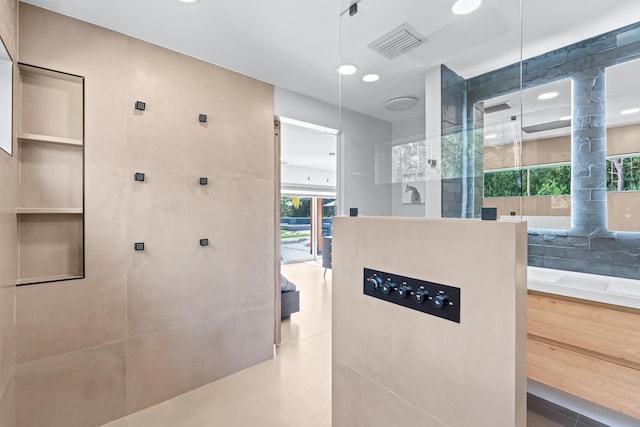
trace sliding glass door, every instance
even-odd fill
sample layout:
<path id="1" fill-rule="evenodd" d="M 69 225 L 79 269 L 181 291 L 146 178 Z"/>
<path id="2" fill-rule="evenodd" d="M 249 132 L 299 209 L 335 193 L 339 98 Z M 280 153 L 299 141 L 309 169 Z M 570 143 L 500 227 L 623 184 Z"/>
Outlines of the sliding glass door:
<path id="1" fill-rule="evenodd" d="M 281 211 L 280 229 L 281 249 L 281 263 L 289 263 L 316 260 L 318 256 L 322 254 L 323 241 L 322 237 L 330 236 L 332 232 L 332 220 L 335 210 L 335 198 L 324 198 L 309 196 L 286 195 L 281 197 L 280 207 Z"/>

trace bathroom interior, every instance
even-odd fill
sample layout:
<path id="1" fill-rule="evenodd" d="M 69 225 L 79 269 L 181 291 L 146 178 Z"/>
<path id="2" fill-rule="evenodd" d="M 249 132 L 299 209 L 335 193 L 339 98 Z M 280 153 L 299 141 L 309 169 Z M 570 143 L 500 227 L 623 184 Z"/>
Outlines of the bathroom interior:
<path id="1" fill-rule="evenodd" d="M 314 86 L 288 85 L 225 63 L 209 60 L 186 40 L 171 40 L 135 29 L 163 22 L 160 17 L 141 26 L 113 24 L 128 2 L 118 0 L 101 23 L 96 7 L 74 9 L 72 2 L 3 0 L 0 4 L 2 46 L 0 68 L 0 427 L 104 425 L 276 358 L 281 336 L 279 219 L 281 162 L 277 121 L 298 120 L 335 130 L 337 170 L 331 252 L 332 302 L 331 322 L 332 426 L 413 426 L 526 425 L 528 395 L 584 415 L 596 425 L 633 426 L 640 422 L 640 90 L 640 5 L 631 0 L 620 0 L 613 6 L 601 1 L 504 0 L 415 2 L 410 0 L 335 0 L 327 14 L 327 56 Z M 188 7 L 212 8 L 202 0 Z M 167 14 L 181 13 L 174 1 Z M 185 19 L 205 13 L 194 8 Z M 131 16 L 145 16 L 136 6 Z"/>

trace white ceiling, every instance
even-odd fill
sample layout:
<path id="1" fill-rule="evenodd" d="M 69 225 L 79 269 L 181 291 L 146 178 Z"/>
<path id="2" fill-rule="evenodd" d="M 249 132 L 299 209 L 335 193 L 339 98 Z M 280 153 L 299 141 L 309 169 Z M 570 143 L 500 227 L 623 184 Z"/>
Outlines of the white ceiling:
<path id="1" fill-rule="evenodd" d="M 31 3 L 205 60 L 290 90 L 338 105 L 339 91 L 336 69 L 341 59 L 354 62 L 361 68 L 357 75 L 342 78 L 342 104 L 351 109 L 392 122 L 422 113 L 424 98 L 423 72 L 442 62 L 464 77 L 468 78 L 519 60 L 521 43 L 520 4 L 519 0 L 484 0 L 480 10 L 465 16 L 453 15 L 450 10 L 454 0 L 359 0 L 359 12 L 352 17 L 347 14 L 340 15 L 353 0 L 302 1 L 298 0 L 246 0 L 239 2 L 224 0 L 202 0 L 194 4 L 184 4 L 173 0 L 26 0 Z M 522 43 L 525 58 L 533 56 L 640 20 L 640 0 L 523 0 Z M 368 44 L 403 23 L 408 23 L 429 41 L 391 61 L 366 48 Z M 387 99 L 403 95 L 416 95 L 423 103 L 410 112 L 389 112 L 382 107 Z M 382 76 L 379 82 L 365 85 L 360 78 L 364 72 L 376 72 Z"/>
<path id="2" fill-rule="evenodd" d="M 281 124 L 281 133 L 282 137 L 281 146 L 281 164 L 287 165 L 327 171 L 336 171 L 336 136 L 322 131 L 282 121 Z"/>

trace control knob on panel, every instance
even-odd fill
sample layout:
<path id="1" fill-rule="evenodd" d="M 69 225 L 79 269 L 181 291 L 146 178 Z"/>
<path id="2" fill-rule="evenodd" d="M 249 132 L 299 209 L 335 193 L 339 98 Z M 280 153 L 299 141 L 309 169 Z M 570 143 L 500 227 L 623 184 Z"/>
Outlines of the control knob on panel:
<path id="1" fill-rule="evenodd" d="M 382 286 L 382 290 L 384 294 L 389 294 L 393 292 L 397 287 L 397 286 L 391 279 L 387 279 L 387 280 Z"/>
<path id="2" fill-rule="evenodd" d="M 371 284 L 373 286 L 374 290 L 377 290 L 382 287 L 383 280 L 379 277 L 376 275 L 374 275 L 368 278 L 367 277 L 367 282 Z"/>
<path id="3" fill-rule="evenodd" d="M 398 290 L 398 294 L 403 298 L 407 298 L 405 297 L 410 294 L 412 290 L 412 288 L 405 283 L 407 282 L 403 282 L 403 283 Z"/>
<path id="4" fill-rule="evenodd" d="M 419 303 L 423 303 L 428 299 L 429 293 L 425 288 L 419 288 L 414 294 L 415 300 Z"/>
<path id="5" fill-rule="evenodd" d="M 433 303 L 436 308 L 441 309 L 442 309 L 449 304 L 449 299 L 447 295 L 443 293 L 439 293 L 438 295 L 433 298 Z"/>

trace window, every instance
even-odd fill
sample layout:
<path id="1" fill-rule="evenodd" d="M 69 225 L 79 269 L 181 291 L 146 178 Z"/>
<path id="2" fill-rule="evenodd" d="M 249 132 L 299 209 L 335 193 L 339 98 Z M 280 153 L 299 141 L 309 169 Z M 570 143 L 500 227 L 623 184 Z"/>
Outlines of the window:
<path id="1" fill-rule="evenodd" d="M 568 164 L 550 164 L 550 165 L 526 167 L 519 169 L 515 169 L 495 171 L 487 171 L 484 175 L 484 197 L 506 197 L 529 196 L 546 196 L 569 195 L 571 187 L 571 166 Z"/>
<path id="2" fill-rule="evenodd" d="M 607 191 L 640 191 L 640 154 L 636 154 L 636 155 L 616 157 L 609 157 L 607 160 Z"/>

